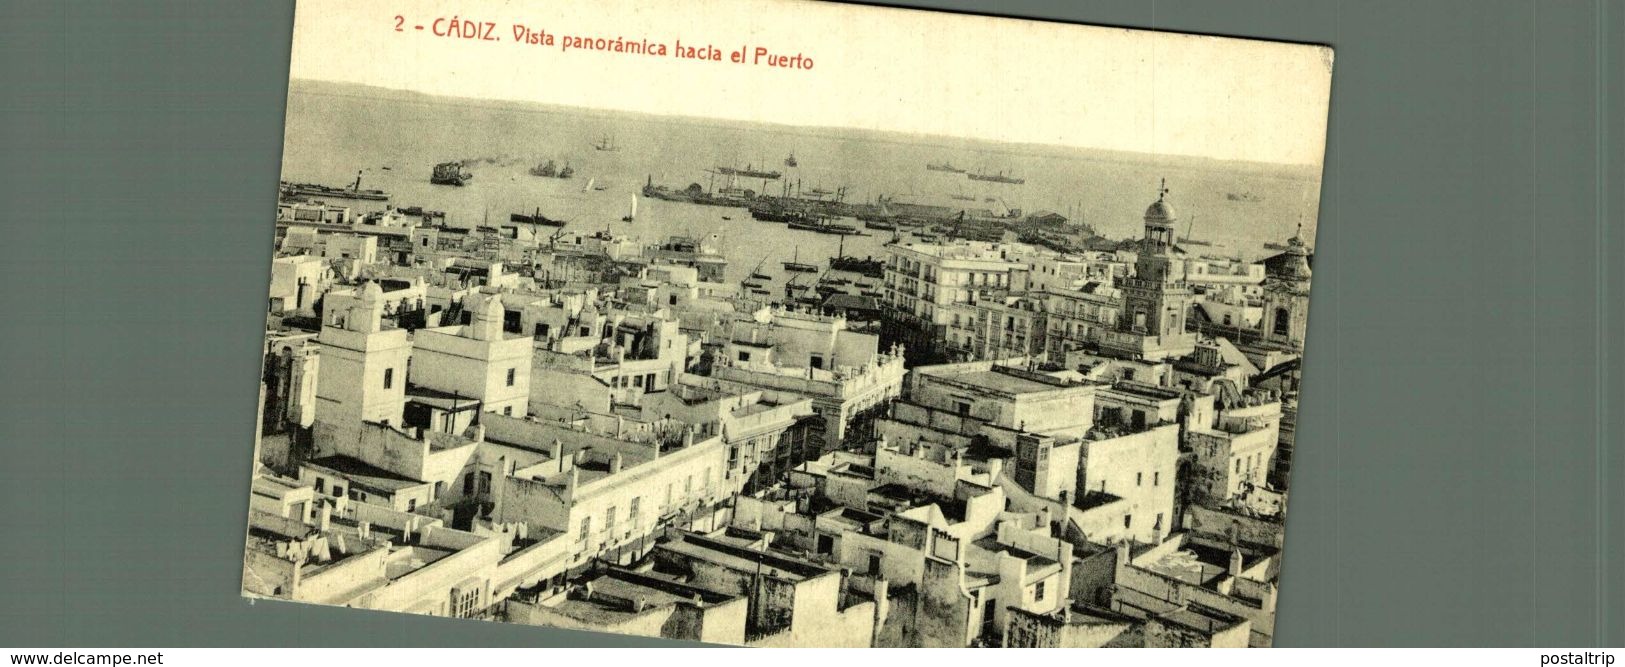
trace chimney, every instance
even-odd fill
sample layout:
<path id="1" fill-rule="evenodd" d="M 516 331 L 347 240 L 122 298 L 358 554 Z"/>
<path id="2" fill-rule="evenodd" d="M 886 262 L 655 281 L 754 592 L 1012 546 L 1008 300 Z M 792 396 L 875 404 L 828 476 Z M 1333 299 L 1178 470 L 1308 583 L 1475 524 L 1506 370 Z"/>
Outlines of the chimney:
<path id="1" fill-rule="evenodd" d="M 560 440 L 554 439 L 549 447 L 548 454 L 549 452 L 550 459 L 556 462 L 562 460 L 562 444 Z"/>
<path id="2" fill-rule="evenodd" d="M 565 493 L 567 497 L 573 497 L 579 483 L 579 468 L 572 467 L 567 473 L 565 489 Z"/>
<path id="3" fill-rule="evenodd" d="M 609 472 L 611 475 L 619 473 L 622 470 L 623 460 L 622 454 L 618 452 L 611 456 L 609 463 Z"/>
<path id="4" fill-rule="evenodd" d="M 1239 549 L 1233 549 L 1230 555 L 1228 574 L 1232 577 L 1240 577 L 1243 569 L 1244 559 Z"/>

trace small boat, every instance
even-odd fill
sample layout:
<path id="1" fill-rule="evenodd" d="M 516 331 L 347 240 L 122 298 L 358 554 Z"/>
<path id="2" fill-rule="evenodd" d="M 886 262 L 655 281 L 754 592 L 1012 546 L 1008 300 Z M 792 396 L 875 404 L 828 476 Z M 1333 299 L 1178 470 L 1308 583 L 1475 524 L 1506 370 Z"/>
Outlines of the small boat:
<path id="1" fill-rule="evenodd" d="M 566 165 L 558 172 L 557 177 L 561 179 L 567 179 L 572 178 L 575 171 L 567 162 Z"/>
<path id="2" fill-rule="evenodd" d="M 947 161 L 942 163 L 928 163 L 926 168 L 931 171 L 936 171 L 954 173 L 965 173 L 965 169 L 956 167 Z"/>
<path id="3" fill-rule="evenodd" d="M 636 195 L 632 195 L 628 214 L 622 218 L 622 222 L 632 222 L 635 220 L 637 212 L 637 206 L 638 200 Z"/>
<path id="4" fill-rule="evenodd" d="M 549 160 L 544 163 L 531 168 L 528 172 L 534 176 L 550 178 L 557 176 L 557 168 L 556 164 L 553 160 Z"/>
<path id="5" fill-rule="evenodd" d="M 594 179 L 590 178 L 584 187 L 582 192 L 587 192 L 593 189 L 594 185 Z"/>
<path id="6" fill-rule="evenodd" d="M 730 221 L 732 220 L 731 216 L 729 216 L 723 215 L 725 216 L 721 216 L 721 219 L 726 221 Z"/>
<path id="7" fill-rule="evenodd" d="M 815 265 L 799 262 L 799 246 L 794 251 L 793 259 L 782 263 L 783 268 L 787 271 L 795 272 L 808 273 L 817 272 L 818 268 Z"/>
<path id="8" fill-rule="evenodd" d="M 798 163 L 795 156 L 793 150 L 786 159 L 784 163 L 786 167 L 797 167 Z"/>
<path id="9" fill-rule="evenodd" d="M 771 277 L 761 271 L 762 265 L 766 262 L 767 258 L 765 256 L 753 269 L 749 277 L 755 280 L 769 280 Z"/>

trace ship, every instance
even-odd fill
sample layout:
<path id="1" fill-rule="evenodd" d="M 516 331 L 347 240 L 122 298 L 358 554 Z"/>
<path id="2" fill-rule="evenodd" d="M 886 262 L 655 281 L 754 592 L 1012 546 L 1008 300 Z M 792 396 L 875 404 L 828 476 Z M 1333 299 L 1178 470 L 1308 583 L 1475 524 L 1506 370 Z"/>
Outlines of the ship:
<path id="1" fill-rule="evenodd" d="M 955 173 L 965 173 L 967 169 L 955 167 L 950 162 L 944 162 L 940 163 L 927 163 L 926 168 L 931 171 Z"/>
<path id="2" fill-rule="evenodd" d="M 860 233 L 855 226 L 839 223 L 835 223 L 820 219 L 808 219 L 806 220 L 792 221 L 786 224 L 791 229 L 838 235 L 854 235 Z"/>
<path id="3" fill-rule="evenodd" d="M 454 161 L 437 164 L 434 168 L 430 180 L 432 184 L 442 185 L 463 186 L 474 177 L 473 173 L 467 170 L 461 162 Z"/>
<path id="4" fill-rule="evenodd" d="M 382 201 L 389 199 L 389 195 L 381 190 L 372 189 L 364 190 L 360 188 L 362 172 L 358 172 L 355 182 L 347 188 L 327 186 L 317 184 L 281 182 L 281 191 L 284 196 L 306 196 L 340 198 L 363 200 Z"/>
<path id="5" fill-rule="evenodd" d="M 775 180 L 781 177 L 782 173 L 778 171 L 763 171 L 754 169 L 752 165 L 747 165 L 747 167 L 742 169 L 731 167 L 720 166 L 716 168 L 716 172 L 723 175 L 750 178 L 759 178 L 767 180 Z"/>
<path id="6" fill-rule="evenodd" d="M 798 162 L 792 150 L 786 159 L 784 163 L 786 167 L 794 168 L 798 166 Z"/>
<path id="7" fill-rule="evenodd" d="M 1263 200 L 1262 197 L 1251 192 L 1231 192 L 1226 195 L 1227 199 L 1231 201 L 1246 202 L 1259 202 Z"/>
<path id="8" fill-rule="evenodd" d="M 533 214 L 529 214 L 515 213 L 510 215 L 510 221 L 516 223 L 535 224 L 556 227 L 562 227 L 567 224 L 565 221 L 550 219 L 540 213 L 540 209 L 538 207 Z"/>
<path id="9" fill-rule="evenodd" d="M 976 173 L 967 173 L 967 177 L 971 180 L 1019 185 L 1024 183 L 1025 179 L 1008 176 L 1002 171 L 996 174 Z"/>
<path id="10" fill-rule="evenodd" d="M 884 276 L 885 265 L 884 261 L 868 257 L 862 258 L 843 256 L 838 256 L 830 259 L 830 266 L 831 270 L 845 271 L 879 279 Z M 874 287 L 874 285 L 861 285 L 863 286 Z"/>
<path id="11" fill-rule="evenodd" d="M 638 200 L 636 195 L 632 195 L 631 198 L 629 211 L 627 215 L 622 218 L 622 222 L 632 222 L 636 219 Z"/>
<path id="12" fill-rule="evenodd" d="M 557 176 L 557 168 L 556 164 L 553 160 L 549 160 L 544 163 L 531 168 L 528 172 L 534 176 L 551 178 Z"/>
<path id="13" fill-rule="evenodd" d="M 619 147 L 615 143 L 613 137 L 605 134 L 594 146 L 595 149 L 601 151 L 618 151 Z"/>
<path id="14" fill-rule="evenodd" d="M 818 271 L 817 265 L 799 262 L 799 247 L 797 247 L 794 252 L 792 260 L 783 262 L 782 265 L 785 271 L 803 273 L 814 273 Z"/>
<path id="15" fill-rule="evenodd" d="M 557 177 L 561 179 L 569 179 L 574 175 L 575 171 L 567 162 L 566 165 L 557 173 Z"/>

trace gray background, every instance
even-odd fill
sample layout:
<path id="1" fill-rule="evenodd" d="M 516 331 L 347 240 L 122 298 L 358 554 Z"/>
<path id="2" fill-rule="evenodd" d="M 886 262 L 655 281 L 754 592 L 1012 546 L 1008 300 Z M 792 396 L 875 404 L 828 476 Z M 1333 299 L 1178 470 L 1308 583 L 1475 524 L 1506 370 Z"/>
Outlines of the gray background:
<path id="1" fill-rule="evenodd" d="M 937 7 L 1039 18 L 1332 44 L 1337 50 L 1323 214 L 1277 636 L 1277 645 L 1625 645 L 1625 505 L 1621 427 L 1621 202 L 1621 4 L 1616 2 L 1097 1 L 1033 2 L 933 2 Z M 290 42 L 292 3 L 110 2 L 5 3 L 0 11 L 4 171 L 0 195 L 0 645 L 650 645 L 652 640 L 242 600 L 237 595 L 257 366 Z"/>

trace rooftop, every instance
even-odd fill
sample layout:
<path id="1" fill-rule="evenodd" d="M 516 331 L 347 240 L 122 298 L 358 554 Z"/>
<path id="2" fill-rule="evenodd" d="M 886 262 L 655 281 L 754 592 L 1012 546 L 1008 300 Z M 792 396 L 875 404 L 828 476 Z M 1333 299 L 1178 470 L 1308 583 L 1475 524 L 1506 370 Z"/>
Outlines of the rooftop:
<path id="1" fill-rule="evenodd" d="M 303 465 L 321 471 L 329 472 L 380 491 L 391 493 L 404 489 L 424 484 L 425 482 L 409 478 L 345 455 L 333 455 L 308 461 Z"/>

